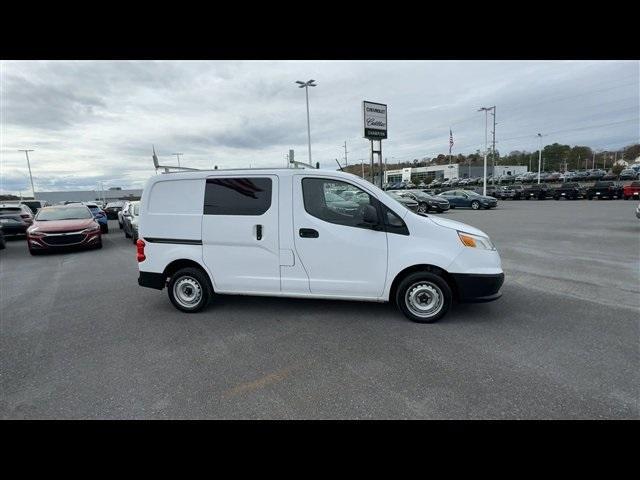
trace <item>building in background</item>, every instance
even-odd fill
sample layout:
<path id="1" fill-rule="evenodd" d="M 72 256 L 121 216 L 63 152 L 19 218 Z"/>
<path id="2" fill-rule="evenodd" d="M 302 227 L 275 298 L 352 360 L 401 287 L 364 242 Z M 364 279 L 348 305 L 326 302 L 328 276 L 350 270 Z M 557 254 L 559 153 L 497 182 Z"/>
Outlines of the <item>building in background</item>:
<path id="1" fill-rule="evenodd" d="M 64 191 L 42 192 L 36 192 L 36 198 L 39 200 L 45 200 L 53 205 L 68 201 L 72 201 L 89 202 L 103 199 L 107 202 L 121 200 L 140 200 L 142 193 L 142 189 L 120 190 L 112 189 L 101 191 L 92 190 L 84 191 Z"/>
<path id="2" fill-rule="evenodd" d="M 483 177 L 483 166 L 467 166 L 458 163 L 449 165 L 438 165 L 422 167 L 412 167 L 386 171 L 384 181 L 388 183 L 401 182 L 414 180 L 427 183 L 435 179 L 444 180 L 458 178 L 479 177 Z M 495 175 L 499 176 L 510 175 L 519 175 L 527 172 L 527 166 L 506 166 L 502 165 L 493 167 L 487 165 L 487 175 Z"/>

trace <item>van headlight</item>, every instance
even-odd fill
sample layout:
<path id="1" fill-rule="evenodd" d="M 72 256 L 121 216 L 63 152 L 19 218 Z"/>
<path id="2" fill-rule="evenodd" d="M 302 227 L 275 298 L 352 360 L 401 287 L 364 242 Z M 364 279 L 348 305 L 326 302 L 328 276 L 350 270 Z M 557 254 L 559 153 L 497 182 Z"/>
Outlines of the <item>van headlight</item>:
<path id="1" fill-rule="evenodd" d="M 476 248 L 488 250 L 497 250 L 493 244 L 488 237 L 475 235 L 469 233 L 458 231 L 458 235 L 462 243 L 466 246 L 472 248 Z"/>

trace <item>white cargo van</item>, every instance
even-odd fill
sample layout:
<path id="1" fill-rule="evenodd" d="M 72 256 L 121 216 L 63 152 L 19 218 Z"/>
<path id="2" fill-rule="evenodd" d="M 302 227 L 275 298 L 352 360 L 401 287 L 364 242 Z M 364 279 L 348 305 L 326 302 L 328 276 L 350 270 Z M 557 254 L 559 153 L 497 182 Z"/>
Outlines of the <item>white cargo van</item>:
<path id="1" fill-rule="evenodd" d="M 482 302 L 498 299 L 504 278 L 499 255 L 487 235 L 474 227 L 438 217 L 416 214 L 367 181 L 348 173 L 308 169 L 251 169 L 202 171 L 157 175 L 148 180 L 141 200 L 138 248 L 139 285 L 159 289 L 167 286 L 170 300 L 182 312 L 195 312 L 204 308 L 216 294 L 253 295 L 395 302 L 406 316 L 416 322 L 431 323 L 445 315 L 454 300 Z"/>

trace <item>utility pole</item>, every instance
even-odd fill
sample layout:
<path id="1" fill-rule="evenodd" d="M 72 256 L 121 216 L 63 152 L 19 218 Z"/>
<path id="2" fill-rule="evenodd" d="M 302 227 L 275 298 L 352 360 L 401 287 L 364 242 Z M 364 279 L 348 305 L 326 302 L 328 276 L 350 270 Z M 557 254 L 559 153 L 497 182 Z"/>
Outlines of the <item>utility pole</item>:
<path id="1" fill-rule="evenodd" d="M 495 187 L 495 175 L 496 157 L 495 147 L 496 113 L 496 106 L 491 107 L 493 110 L 493 114 L 492 112 L 493 117 L 492 146 L 492 183 Z"/>
<path id="2" fill-rule="evenodd" d="M 478 111 L 485 111 L 485 139 L 484 158 L 483 181 L 483 195 L 487 196 L 486 195 L 486 184 L 487 168 L 488 134 L 488 111 L 494 107 L 481 107 Z"/>
<path id="3" fill-rule="evenodd" d="M 32 176 L 29 159 L 28 152 L 32 152 L 35 150 L 29 149 L 20 149 L 17 151 L 24 151 L 25 153 L 28 166 L 28 168 L 30 179 L 32 190 L 33 198 L 35 201 L 35 191 Z"/>
<path id="4" fill-rule="evenodd" d="M 596 153 L 594 149 L 593 156 L 592 168 L 595 169 Z"/>
<path id="5" fill-rule="evenodd" d="M 541 155 L 542 147 L 542 136 L 539 132 L 537 135 L 539 138 L 539 151 L 538 168 L 537 183 L 540 184 L 541 163 L 541 159 L 542 159 Z"/>
<path id="6" fill-rule="evenodd" d="M 349 166 L 348 165 L 347 154 L 347 143 L 345 139 L 344 146 L 344 153 L 345 167 Z"/>
<path id="7" fill-rule="evenodd" d="M 361 159 L 362 175 L 362 179 L 364 179 L 364 159 Z"/>
<path id="8" fill-rule="evenodd" d="M 308 141 L 308 153 L 309 159 L 308 161 L 309 165 L 312 165 L 311 147 L 310 130 L 310 123 L 309 106 L 308 87 L 313 87 L 318 86 L 314 83 L 313 79 L 306 82 L 296 81 L 297 84 L 299 84 L 299 88 L 305 88 L 306 100 L 307 119 Z"/>

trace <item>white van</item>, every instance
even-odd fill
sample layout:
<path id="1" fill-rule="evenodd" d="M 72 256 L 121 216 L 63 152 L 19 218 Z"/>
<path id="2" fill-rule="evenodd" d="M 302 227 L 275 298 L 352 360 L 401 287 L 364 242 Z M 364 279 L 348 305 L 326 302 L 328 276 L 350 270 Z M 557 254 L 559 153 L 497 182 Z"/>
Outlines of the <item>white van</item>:
<path id="1" fill-rule="evenodd" d="M 410 320 L 423 323 L 434 322 L 446 314 L 454 300 L 482 302 L 498 299 L 504 276 L 499 255 L 486 233 L 468 225 L 434 216 L 419 215 L 409 210 L 374 185 L 356 176 L 342 172 L 307 169 L 250 169 L 202 171 L 158 175 L 148 179 L 141 201 L 137 254 L 139 269 L 139 285 L 159 289 L 167 286 L 170 300 L 182 312 L 195 312 L 203 309 L 216 294 L 254 295 L 386 302 L 393 300 Z"/>

